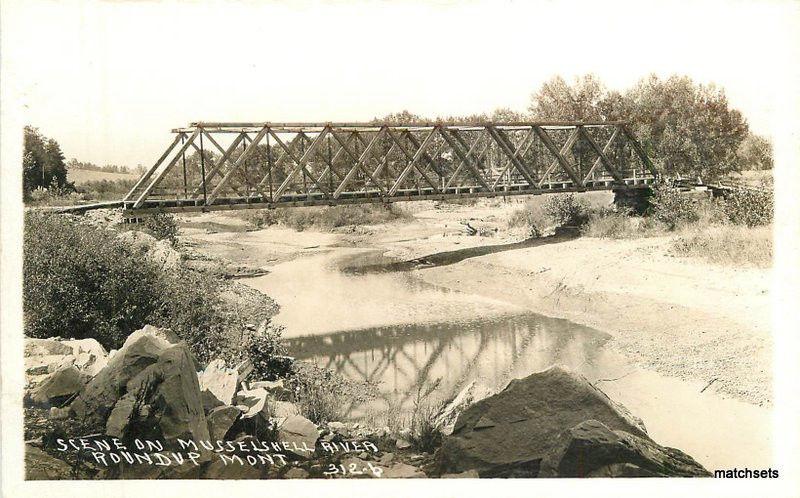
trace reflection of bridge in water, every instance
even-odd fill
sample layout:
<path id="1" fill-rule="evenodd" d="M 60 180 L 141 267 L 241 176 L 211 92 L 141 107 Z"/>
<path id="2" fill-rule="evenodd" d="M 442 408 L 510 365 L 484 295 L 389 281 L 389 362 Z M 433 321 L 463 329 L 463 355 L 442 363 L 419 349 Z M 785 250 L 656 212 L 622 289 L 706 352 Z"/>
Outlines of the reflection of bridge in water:
<path id="1" fill-rule="evenodd" d="M 349 378 L 377 384 L 380 394 L 378 399 L 365 405 L 350 403 L 346 410 L 354 420 L 370 412 L 382 412 L 391 407 L 406 411 L 411 409 L 418 390 L 440 379 L 440 384 L 433 394 L 437 399 L 445 399 L 455 395 L 470 381 L 475 380 L 480 389 L 500 390 L 511 378 L 521 377 L 555 364 L 564 365 L 580 372 L 591 374 L 598 365 L 598 353 L 608 337 L 604 333 L 563 320 L 530 314 L 513 316 L 500 316 L 471 322 L 400 325 L 288 339 L 287 344 L 291 353 L 301 359 L 311 360 L 319 366 L 331 369 Z"/>

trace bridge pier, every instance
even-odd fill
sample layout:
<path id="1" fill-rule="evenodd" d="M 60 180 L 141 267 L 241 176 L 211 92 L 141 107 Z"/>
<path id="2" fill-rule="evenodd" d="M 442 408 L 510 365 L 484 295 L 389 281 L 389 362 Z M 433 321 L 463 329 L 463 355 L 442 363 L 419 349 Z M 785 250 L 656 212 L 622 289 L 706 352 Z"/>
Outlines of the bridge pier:
<path id="1" fill-rule="evenodd" d="M 649 186 L 637 186 L 635 187 L 627 187 L 613 188 L 614 198 L 614 205 L 623 209 L 628 209 L 632 212 L 639 215 L 644 215 L 650 205 L 650 198 L 653 194 L 653 189 Z"/>

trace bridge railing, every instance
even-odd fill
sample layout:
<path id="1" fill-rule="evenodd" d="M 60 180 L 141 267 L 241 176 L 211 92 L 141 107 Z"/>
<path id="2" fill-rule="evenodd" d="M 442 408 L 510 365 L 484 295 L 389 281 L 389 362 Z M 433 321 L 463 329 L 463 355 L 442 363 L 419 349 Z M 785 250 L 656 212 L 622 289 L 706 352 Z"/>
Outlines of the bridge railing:
<path id="1" fill-rule="evenodd" d="M 225 209 L 240 205 L 266 207 L 458 197 L 508 195 L 601 189 L 649 184 L 658 174 L 627 125 L 621 122 L 439 123 L 197 123 L 173 130 L 175 136 L 160 158 L 140 179 L 124 199 L 127 210 Z"/>

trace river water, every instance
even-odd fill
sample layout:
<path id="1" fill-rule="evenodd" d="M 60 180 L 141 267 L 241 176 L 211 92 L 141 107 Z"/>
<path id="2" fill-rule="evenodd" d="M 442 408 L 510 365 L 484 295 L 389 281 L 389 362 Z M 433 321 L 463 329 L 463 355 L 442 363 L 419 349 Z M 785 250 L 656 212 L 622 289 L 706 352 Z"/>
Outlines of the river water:
<path id="1" fill-rule="evenodd" d="M 285 327 L 284 335 L 291 354 L 354 379 L 377 384 L 378 398 L 362 403 L 351 402 L 344 408 L 350 420 L 380 421 L 379 414 L 406 417 L 423 394 L 428 403 L 452 397 L 474 380 L 478 396 L 500 391 L 509 381 L 558 364 L 580 373 L 643 420 L 652 438 L 661 444 L 682 449 L 710 469 L 736 467 L 767 468 L 772 463 L 770 411 L 742 402 L 722 398 L 710 391 L 701 393 L 704 383 L 682 381 L 639 368 L 606 346 L 609 334 L 565 320 L 534 314 L 505 302 L 430 285 L 403 271 L 358 271 L 358 267 L 380 268 L 383 261 L 389 269 L 392 265 L 375 249 L 331 248 L 276 265 L 269 274 L 243 281 L 275 299 L 281 308 L 274 322 Z"/>

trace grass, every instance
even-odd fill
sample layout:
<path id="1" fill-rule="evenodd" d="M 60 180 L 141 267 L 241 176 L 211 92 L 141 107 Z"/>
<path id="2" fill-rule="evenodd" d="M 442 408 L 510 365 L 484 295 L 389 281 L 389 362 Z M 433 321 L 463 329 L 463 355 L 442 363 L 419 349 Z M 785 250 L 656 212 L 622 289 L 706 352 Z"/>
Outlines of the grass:
<path id="1" fill-rule="evenodd" d="M 135 183 L 136 179 L 121 178 L 113 180 L 104 179 L 84 181 L 82 184 L 76 185 L 74 191 L 70 189 L 39 189 L 32 191 L 25 201 L 27 206 L 50 207 L 55 207 L 85 204 L 91 202 L 121 200 L 130 190 Z"/>
<path id="2" fill-rule="evenodd" d="M 731 265 L 747 267 L 766 268 L 772 266 L 773 252 L 772 226 L 749 227 L 729 224 L 723 225 L 698 225 L 686 227 L 671 241 L 671 251 L 676 255 L 700 258 L 711 263 L 722 265 Z"/>
<path id="3" fill-rule="evenodd" d="M 409 214 L 394 204 L 362 204 L 360 205 L 346 205 L 327 207 L 306 207 L 286 209 L 280 208 L 269 210 L 261 210 L 242 213 L 246 220 L 258 228 L 279 224 L 300 231 L 312 228 L 325 231 L 329 231 L 342 226 L 361 225 L 372 225 L 412 218 Z"/>
<path id="4" fill-rule="evenodd" d="M 670 250 L 674 255 L 700 258 L 712 264 L 763 268 L 771 266 L 773 249 L 771 224 L 772 214 L 772 196 L 768 193 L 737 192 L 725 199 L 712 200 L 708 198 L 687 196 L 667 187 L 657 189 L 649 216 L 636 216 L 625 210 L 611 208 L 610 197 L 588 196 L 583 194 L 555 197 L 559 202 L 553 202 L 540 196 L 530 200 L 521 208 L 511 214 L 507 221 L 508 227 L 527 229 L 529 237 L 539 237 L 551 228 L 576 217 L 581 219 L 581 235 L 588 237 L 615 239 L 634 239 L 646 237 L 671 236 Z"/>

